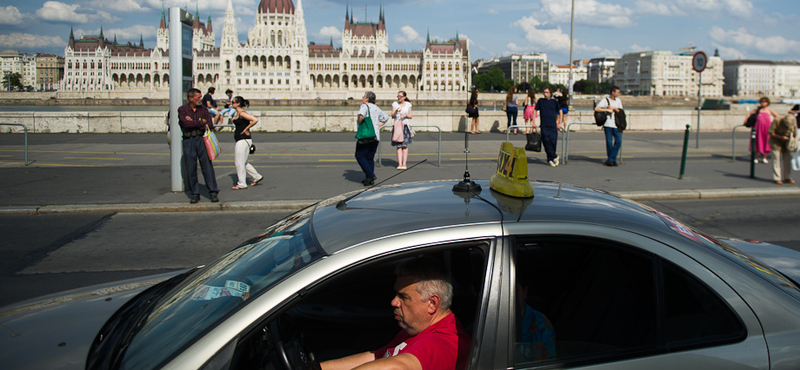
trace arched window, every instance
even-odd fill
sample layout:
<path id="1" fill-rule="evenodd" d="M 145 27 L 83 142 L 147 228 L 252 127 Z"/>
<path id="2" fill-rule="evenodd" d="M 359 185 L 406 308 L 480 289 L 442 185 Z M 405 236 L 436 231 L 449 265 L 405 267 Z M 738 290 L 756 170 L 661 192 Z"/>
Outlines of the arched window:
<path id="1" fill-rule="evenodd" d="M 278 46 L 282 46 L 283 44 L 283 36 L 282 31 L 278 31 Z"/>

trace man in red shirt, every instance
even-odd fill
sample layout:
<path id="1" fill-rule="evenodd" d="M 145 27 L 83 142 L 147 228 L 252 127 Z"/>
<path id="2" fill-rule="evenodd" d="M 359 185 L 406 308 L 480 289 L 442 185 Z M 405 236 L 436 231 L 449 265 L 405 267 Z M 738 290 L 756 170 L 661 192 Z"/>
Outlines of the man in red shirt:
<path id="1" fill-rule="evenodd" d="M 422 257 L 401 264 L 396 271 L 395 296 L 391 303 L 394 308 L 395 319 L 402 329 L 390 343 L 374 352 L 365 352 L 321 363 L 321 369 L 326 370 L 353 369 L 378 369 L 457 370 L 466 369 L 471 340 L 449 308 L 452 301 L 452 286 L 440 262 L 431 257 Z"/>
<path id="2" fill-rule="evenodd" d="M 202 94 L 198 89 L 193 88 L 187 91 L 188 103 L 178 108 L 179 123 L 183 137 L 183 164 L 188 177 L 188 183 L 191 193 L 190 203 L 197 203 L 200 199 L 200 189 L 197 176 L 197 164 L 199 164 L 208 189 L 211 202 L 218 202 L 218 189 L 213 165 L 208 156 L 203 139 L 203 135 L 206 129 L 213 129 L 212 118 L 208 110 L 201 104 Z"/>

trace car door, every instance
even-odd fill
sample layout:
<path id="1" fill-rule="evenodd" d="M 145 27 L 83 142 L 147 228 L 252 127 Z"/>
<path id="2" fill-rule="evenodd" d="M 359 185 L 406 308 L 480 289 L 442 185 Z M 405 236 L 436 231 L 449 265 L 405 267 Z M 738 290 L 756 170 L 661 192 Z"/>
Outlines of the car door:
<path id="1" fill-rule="evenodd" d="M 620 369 L 703 369 L 714 368 L 737 369 L 765 369 L 770 366 L 761 326 L 752 311 L 732 289 L 714 273 L 699 263 L 680 246 L 670 246 L 647 237 L 622 230 L 593 225 L 538 224 L 534 225 L 513 225 L 508 229 L 512 235 L 503 245 L 510 273 L 505 275 L 502 291 L 507 297 L 498 311 L 505 312 L 508 337 L 497 342 L 494 368 L 534 369 L 541 368 Z M 670 243 L 680 242 L 680 238 L 671 238 Z"/>

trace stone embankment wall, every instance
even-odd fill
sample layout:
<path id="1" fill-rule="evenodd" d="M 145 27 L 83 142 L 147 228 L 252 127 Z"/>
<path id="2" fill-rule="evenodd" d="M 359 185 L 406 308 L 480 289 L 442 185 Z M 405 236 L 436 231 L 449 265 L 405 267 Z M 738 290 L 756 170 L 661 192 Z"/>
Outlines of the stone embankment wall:
<path id="1" fill-rule="evenodd" d="M 88 112 L 28 112 L 0 112 L 0 123 L 11 123 L 24 124 L 30 133 L 137 133 L 166 131 L 166 112 L 143 112 L 120 111 Z M 355 130 L 356 107 L 352 112 L 327 111 L 250 111 L 261 120 L 252 130 L 259 132 L 343 132 Z M 627 112 L 629 130 L 640 131 L 683 131 L 688 123 L 696 131 L 697 116 L 695 110 L 631 110 Z M 462 111 L 443 111 L 428 110 L 415 112 L 411 124 L 417 126 L 436 125 L 444 132 L 462 132 L 469 129 L 470 120 Z M 743 122 L 747 110 L 743 108 L 727 111 L 703 111 L 701 118 L 701 131 L 729 131 Z M 480 130 L 486 132 L 504 130 L 507 122 L 505 111 L 480 111 Z M 592 110 L 579 110 L 570 112 L 567 122 L 593 122 Z M 595 125 L 572 125 L 572 131 L 597 130 Z M 22 132 L 21 126 L 0 126 L 0 132 Z M 788 107 L 773 104 L 773 109 L 780 113 L 787 111 Z M 518 125 L 524 125 L 521 111 L 517 118 Z M 435 130 L 437 129 L 420 127 L 418 131 Z"/>

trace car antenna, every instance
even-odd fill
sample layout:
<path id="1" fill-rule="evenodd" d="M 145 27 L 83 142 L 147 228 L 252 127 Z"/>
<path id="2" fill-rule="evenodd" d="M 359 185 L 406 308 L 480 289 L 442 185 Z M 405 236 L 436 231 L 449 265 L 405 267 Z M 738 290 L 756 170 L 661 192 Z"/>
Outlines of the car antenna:
<path id="1" fill-rule="evenodd" d="M 364 192 L 382 184 L 387 181 L 407 171 L 412 169 L 418 165 L 423 163 L 427 161 L 427 159 L 423 159 L 423 160 L 416 163 L 406 169 L 399 172 L 371 186 L 360 191 L 355 194 L 344 199 L 337 203 L 336 208 L 343 211 L 347 207 L 346 203 Z"/>
<path id="2" fill-rule="evenodd" d="M 465 130 L 465 147 L 464 151 L 465 155 L 465 165 L 466 167 L 463 180 L 462 180 L 453 186 L 453 191 L 460 192 L 480 192 L 482 187 L 471 179 L 468 167 L 469 142 L 469 133 Z"/>

